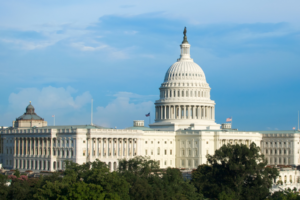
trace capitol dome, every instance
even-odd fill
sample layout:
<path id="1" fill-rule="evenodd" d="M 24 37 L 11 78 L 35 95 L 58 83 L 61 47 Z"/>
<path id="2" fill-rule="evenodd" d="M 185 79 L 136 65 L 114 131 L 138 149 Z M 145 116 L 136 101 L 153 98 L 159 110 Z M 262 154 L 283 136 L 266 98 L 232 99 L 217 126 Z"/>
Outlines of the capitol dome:
<path id="1" fill-rule="evenodd" d="M 193 80 L 202 82 L 202 81 L 206 82 L 205 74 L 199 65 L 192 61 L 180 61 L 176 62 L 170 67 L 166 73 L 164 82 L 169 81 L 182 80 L 186 80 L 188 81 Z"/>
<path id="2" fill-rule="evenodd" d="M 210 129 L 219 130 L 221 125 L 215 123 L 215 102 L 210 99 L 210 91 L 211 89 L 206 81 L 205 75 L 201 67 L 193 61 L 193 60 L 190 56 L 190 45 L 187 40 L 186 31 L 185 27 L 183 41 L 180 46 L 181 52 L 180 58 L 168 69 L 165 75 L 164 81 L 159 89 L 160 91 L 160 99 L 155 102 L 155 123 L 150 125 L 151 129 L 162 130 L 198 129 Z"/>

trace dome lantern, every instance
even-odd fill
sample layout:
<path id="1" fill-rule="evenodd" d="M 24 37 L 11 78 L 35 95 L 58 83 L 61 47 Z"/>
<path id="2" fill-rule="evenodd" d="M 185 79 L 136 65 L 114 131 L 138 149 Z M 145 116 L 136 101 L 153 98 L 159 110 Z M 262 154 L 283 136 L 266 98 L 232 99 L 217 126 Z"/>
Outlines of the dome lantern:
<path id="1" fill-rule="evenodd" d="M 187 40 L 186 31 L 187 33 L 186 28 L 185 26 L 184 30 L 183 35 L 184 33 L 184 38 L 182 44 L 180 46 L 181 50 L 181 54 L 179 59 L 177 60 L 180 61 L 193 61 L 193 59 L 191 59 L 190 54 L 190 45 Z"/>

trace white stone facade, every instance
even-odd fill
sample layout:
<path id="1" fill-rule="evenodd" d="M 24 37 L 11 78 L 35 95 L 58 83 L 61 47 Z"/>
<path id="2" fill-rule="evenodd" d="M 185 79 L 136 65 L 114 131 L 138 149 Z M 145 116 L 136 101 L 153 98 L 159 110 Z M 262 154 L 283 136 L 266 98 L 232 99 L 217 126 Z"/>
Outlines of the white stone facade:
<path id="1" fill-rule="evenodd" d="M 128 159 L 138 155 L 147 156 L 159 162 L 161 168 L 173 167 L 191 169 L 195 168 L 199 165 L 207 163 L 206 154 L 212 154 L 224 144 L 245 144 L 249 146 L 252 141 L 259 146 L 270 164 L 299 165 L 300 131 L 285 131 L 279 133 L 271 132 L 248 132 L 232 130 L 230 124 L 223 124 L 222 129 L 215 121 L 215 102 L 210 99 L 210 88 L 206 80 L 203 70 L 190 57 L 190 46 L 185 35 L 181 48 L 181 57 L 168 70 L 160 89 L 160 99 L 155 102 L 155 122 L 148 127 L 144 127 L 144 123 L 141 119 L 134 121 L 134 127 L 123 129 L 110 129 L 93 125 L 59 126 L 47 126 L 47 122 L 35 114 L 34 107 L 30 104 L 26 109 L 26 113 L 17 119 L 19 125 L 0 129 L 0 160 L 5 168 L 17 168 L 21 170 L 44 171 L 51 171 L 64 169 L 64 161 L 69 160 L 81 164 L 98 159 L 108 164 L 109 168 L 113 170 L 117 168 L 119 159 Z M 36 125 L 24 123 L 28 120 L 38 119 L 42 124 Z"/>

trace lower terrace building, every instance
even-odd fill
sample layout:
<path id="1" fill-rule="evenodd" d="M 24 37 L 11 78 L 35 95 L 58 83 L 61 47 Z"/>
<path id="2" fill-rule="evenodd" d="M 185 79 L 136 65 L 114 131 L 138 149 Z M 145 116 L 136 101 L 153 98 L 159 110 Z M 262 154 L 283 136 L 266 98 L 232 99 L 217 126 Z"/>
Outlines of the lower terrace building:
<path id="1" fill-rule="evenodd" d="M 245 144 L 249 146 L 252 142 L 261 147 L 261 152 L 265 154 L 269 164 L 274 165 L 299 165 L 300 131 L 275 131 L 267 132 L 261 131 L 245 132 L 231 129 L 231 124 L 218 125 L 215 121 L 215 102 L 210 99 L 210 87 L 200 66 L 193 62 L 190 56 L 190 45 L 185 34 L 181 46 L 181 56 L 168 70 L 160 89 L 160 99 L 155 102 L 155 123 L 151 124 L 149 128 L 144 126 L 144 121 L 138 120 L 134 122 L 134 126 L 126 129 L 113 129 L 92 125 L 54 126 L 47 126 L 47 122 L 36 114 L 31 103 L 27 106 L 25 114 L 13 121 L 12 127 L 2 128 L 0 138 L 0 160 L 4 168 L 39 171 L 52 171 L 64 169 L 64 161 L 69 160 L 81 164 L 98 159 L 108 164 L 110 170 L 115 170 L 118 166 L 118 159 L 128 159 L 139 155 L 148 156 L 152 159 L 158 160 L 161 168 L 173 167 L 191 169 L 195 168 L 201 164 L 207 163 L 206 154 L 212 154 L 224 144 Z"/>

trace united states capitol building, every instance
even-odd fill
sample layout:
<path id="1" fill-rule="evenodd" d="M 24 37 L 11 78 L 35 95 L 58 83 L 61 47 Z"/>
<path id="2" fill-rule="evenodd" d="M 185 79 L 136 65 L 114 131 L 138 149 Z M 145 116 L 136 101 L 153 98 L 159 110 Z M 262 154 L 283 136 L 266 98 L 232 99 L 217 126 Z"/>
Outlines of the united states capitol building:
<path id="1" fill-rule="evenodd" d="M 207 163 L 206 154 L 212 154 L 224 144 L 242 144 L 249 145 L 253 142 L 261 147 L 261 151 L 266 157 L 270 165 L 299 165 L 300 131 L 239 131 L 231 128 L 231 124 L 216 124 L 215 119 L 215 102 L 210 97 L 210 87 L 200 66 L 194 62 L 190 55 L 190 45 L 187 40 L 186 33 L 181 46 L 181 56 L 166 72 L 164 80 L 159 89 L 160 99 L 155 102 L 155 122 L 146 128 L 142 119 L 134 121 L 133 126 L 125 129 L 114 129 L 93 125 L 82 125 L 48 126 L 46 121 L 37 114 L 31 102 L 26 108 L 26 112 L 14 121 L 11 127 L 1 129 L 0 148 L 0 161 L 5 169 L 14 169 L 38 171 L 52 171 L 64 169 L 64 161 L 69 160 L 81 164 L 98 159 L 108 165 L 111 171 L 118 167 L 118 160 L 132 158 L 139 155 L 146 156 L 158 161 L 161 168 L 174 167 L 178 168 L 193 169 L 202 164 Z"/>

